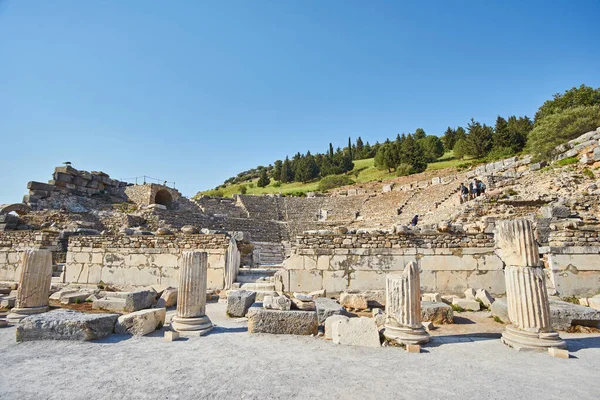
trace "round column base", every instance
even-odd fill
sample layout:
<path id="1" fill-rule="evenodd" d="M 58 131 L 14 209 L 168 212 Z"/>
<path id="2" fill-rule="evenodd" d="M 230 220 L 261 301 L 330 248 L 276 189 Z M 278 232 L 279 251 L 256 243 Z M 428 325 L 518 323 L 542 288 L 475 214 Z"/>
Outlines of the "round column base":
<path id="1" fill-rule="evenodd" d="M 401 344 L 422 344 L 430 342 L 430 337 L 429 333 L 425 331 L 424 327 L 418 328 L 414 328 L 395 326 L 386 323 L 385 328 L 383 333 L 386 338 Z"/>
<path id="2" fill-rule="evenodd" d="M 525 331 L 519 329 L 512 325 L 508 325 L 502 335 L 501 339 L 503 343 L 519 351 L 522 350 L 532 350 L 547 351 L 548 348 L 554 348 L 567 349 L 566 341 L 562 340 L 557 332 L 542 332 L 538 333 Z"/>
<path id="3" fill-rule="evenodd" d="M 43 313 L 49 311 L 49 306 L 39 306 L 41 307 L 12 308 L 10 313 L 6 317 L 6 321 L 10 324 L 14 325 L 19 323 L 23 319 L 31 315 Z"/>
<path id="4" fill-rule="evenodd" d="M 191 318 L 173 317 L 171 324 L 171 327 L 176 331 L 184 334 L 187 333 L 198 335 L 203 335 L 213 329 L 213 325 L 210 319 L 206 316 Z"/>

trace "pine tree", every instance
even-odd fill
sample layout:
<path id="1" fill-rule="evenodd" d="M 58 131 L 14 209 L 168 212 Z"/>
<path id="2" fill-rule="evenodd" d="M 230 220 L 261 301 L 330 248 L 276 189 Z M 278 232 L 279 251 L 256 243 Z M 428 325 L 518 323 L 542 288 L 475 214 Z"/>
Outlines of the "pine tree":
<path id="1" fill-rule="evenodd" d="M 281 171 L 281 175 L 279 180 L 283 183 L 288 183 L 293 181 L 293 172 L 291 167 L 291 163 L 288 157 L 287 156 L 284 162 L 283 162 Z"/>
<path id="2" fill-rule="evenodd" d="M 271 172 L 271 177 L 275 180 L 277 181 L 280 180 L 281 176 L 282 162 L 281 160 L 275 160 L 273 168 Z"/>
<path id="3" fill-rule="evenodd" d="M 333 146 L 331 142 L 329 145 L 329 155 L 332 159 L 334 155 L 334 153 Z"/>
<path id="4" fill-rule="evenodd" d="M 485 124 L 483 125 L 472 118 L 468 126 L 468 133 L 467 138 L 468 152 L 467 154 L 476 158 L 482 158 L 488 153 L 491 148 L 492 144 L 493 129 Z"/>
<path id="5" fill-rule="evenodd" d="M 353 159 L 352 146 L 351 139 L 352 138 L 348 137 L 348 150 L 350 158 Z"/>
<path id="6" fill-rule="evenodd" d="M 259 187 L 265 187 L 270 184 L 270 179 L 267 175 L 267 171 L 266 169 L 262 169 L 257 185 Z"/>
<path id="7" fill-rule="evenodd" d="M 446 150 L 452 150 L 456 141 L 456 131 L 450 127 L 448 127 L 443 136 L 442 139 L 443 144 Z"/>
<path id="8" fill-rule="evenodd" d="M 424 139 L 426 136 L 426 134 L 424 130 L 425 129 L 419 128 L 415 130 L 414 139 L 417 140 Z"/>
<path id="9" fill-rule="evenodd" d="M 364 144 L 360 136 L 359 136 L 356 141 L 356 152 L 354 160 L 355 159 L 361 159 L 365 158 L 363 152 Z"/>
<path id="10" fill-rule="evenodd" d="M 498 115 L 494 129 L 493 138 L 493 148 L 496 150 L 512 148 L 510 133 L 508 129 L 508 124 L 506 120 L 502 117 Z"/>
<path id="11" fill-rule="evenodd" d="M 444 146 L 441 140 L 436 136 L 431 135 L 417 141 L 418 145 L 422 148 L 424 154 L 424 158 L 426 162 L 433 162 L 439 158 L 444 154 Z"/>
<path id="12" fill-rule="evenodd" d="M 424 171 L 427 167 L 427 165 L 423 151 L 421 147 L 412 135 L 408 134 L 406 138 L 402 144 L 402 149 L 401 153 L 403 158 L 399 160 L 401 164 L 402 163 L 409 164 L 412 168 L 412 173 L 416 173 Z"/>
<path id="13" fill-rule="evenodd" d="M 455 144 L 458 140 L 465 139 L 466 139 L 466 132 L 464 128 L 459 126 L 455 131 L 456 133 L 455 140 Z"/>

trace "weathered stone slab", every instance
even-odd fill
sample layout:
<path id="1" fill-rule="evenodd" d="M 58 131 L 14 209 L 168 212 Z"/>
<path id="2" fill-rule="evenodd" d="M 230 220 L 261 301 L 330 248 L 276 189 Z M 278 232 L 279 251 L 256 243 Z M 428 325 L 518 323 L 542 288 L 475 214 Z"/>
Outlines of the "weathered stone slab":
<path id="1" fill-rule="evenodd" d="M 435 302 L 421 301 L 421 309 L 422 321 L 430 321 L 437 325 L 446 324 L 453 324 L 453 312 L 452 308 L 448 305 L 444 303 L 440 302 Z"/>
<path id="2" fill-rule="evenodd" d="M 566 330 L 571 326 L 578 325 L 594 327 L 600 326 L 600 311 L 591 308 L 562 301 L 550 299 L 550 318 L 553 329 L 558 330 Z"/>
<path id="3" fill-rule="evenodd" d="M 354 346 L 373 347 L 381 347 L 378 328 L 374 319 L 365 317 L 361 317 L 359 318 L 351 318 L 347 320 L 340 320 L 332 323 L 332 339 L 333 343 L 338 344 Z"/>
<path id="4" fill-rule="evenodd" d="M 324 323 L 325 331 L 325 339 L 331 340 L 332 338 L 332 324 L 333 324 L 337 321 L 345 321 L 349 319 L 349 317 L 344 315 L 334 315 L 327 318 Z"/>
<path id="5" fill-rule="evenodd" d="M 550 299 L 550 320 L 552 328 L 556 330 L 567 330 L 570 326 L 579 325 L 594 327 L 600 326 L 600 311 L 591 308 L 562 301 Z M 511 322 L 508 316 L 508 311 L 506 298 L 500 298 L 495 300 L 491 307 L 492 315 L 496 316 L 506 323 Z"/>
<path id="6" fill-rule="evenodd" d="M 480 304 L 478 301 L 469 299 L 454 298 L 452 302 L 452 304 L 462 308 L 465 310 L 470 311 L 479 311 L 480 309 Z"/>
<path id="7" fill-rule="evenodd" d="M 303 301 L 298 299 L 294 297 L 295 298 L 291 298 L 292 305 L 297 309 L 299 310 L 308 311 L 313 311 L 316 309 L 314 300 L 307 301 Z"/>
<path id="8" fill-rule="evenodd" d="M 127 312 L 133 312 L 151 307 L 156 301 L 156 290 L 152 289 L 148 289 L 132 292 L 112 292 L 104 298 L 94 301 L 92 308 L 95 309 L 103 309 L 112 311 Z"/>
<path id="9" fill-rule="evenodd" d="M 230 291 L 227 297 L 227 315 L 231 317 L 245 317 L 249 309 L 255 301 L 256 297 L 256 292 L 252 291 L 244 290 L 237 290 L 235 291 Z"/>
<path id="10" fill-rule="evenodd" d="M 328 317 L 335 315 L 341 315 L 345 313 L 345 309 L 336 301 L 332 299 L 324 298 L 318 298 L 314 301 L 316 308 L 319 324 L 323 324 Z"/>
<path id="11" fill-rule="evenodd" d="M 100 339 L 108 336 L 113 333 L 114 327 L 119 314 L 92 314 L 62 309 L 48 312 L 27 317 L 22 320 L 17 327 L 16 334 L 16 338 L 17 342 L 44 340 L 67 340 L 84 341 Z"/>
<path id="12" fill-rule="evenodd" d="M 77 293 L 72 293 L 65 295 L 61 297 L 60 302 L 62 304 L 66 304 L 81 303 L 85 302 L 88 297 L 90 296 L 90 292 L 75 292 Z"/>
<path id="13" fill-rule="evenodd" d="M 288 311 L 276 310 L 267 310 L 258 306 L 252 306 L 248 312 L 248 333 L 292 334 L 297 335 L 310 335 L 318 333 L 318 321 L 316 311 L 302 311 L 292 310 Z"/>
<path id="14" fill-rule="evenodd" d="M 478 289 L 475 296 L 475 300 L 482 301 L 483 305 L 489 308 L 493 304 L 494 300 L 494 298 L 484 289 Z"/>
<path id="15" fill-rule="evenodd" d="M 166 308 L 170 307 L 175 306 L 177 302 L 178 290 L 174 288 L 169 287 L 169 288 L 164 289 L 161 296 L 157 302 L 156 306 L 160 308 Z"/>
<path id="16" fill-rule="evenodd" d="M 353 309 L 362 310 L 368 308 L 368 303 L 367 299 L 365 295 L 361 293 L 351 293 L 345 292 L 340 295 L 340 304 L 348 309 Z"/>
<path id="17" fill-rule="evenodd" d="M 129 314 L 123 315 L 119 317 L 115 326 L 115 333 L 122 334 L 130 334 L 134 336 L 142 336 L 161 328 L 165 324 L 166 308 L 157 308 L 155 309 L 150 309 L 137 311 Z"/>

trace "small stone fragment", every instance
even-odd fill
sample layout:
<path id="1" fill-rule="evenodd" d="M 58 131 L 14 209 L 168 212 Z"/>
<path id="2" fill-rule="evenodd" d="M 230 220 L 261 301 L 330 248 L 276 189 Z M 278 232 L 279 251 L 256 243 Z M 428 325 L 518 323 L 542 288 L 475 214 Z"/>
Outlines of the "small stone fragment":
<path id="1" fill-rule="evenodd" d="M 548 350 L 549 354 L 553 357 L 565 359 L 569 359 L 569 354 L 568 350 L 564 349 L 554 348 L 556 347 L 549 347 Z"/>
<path id="2" fill-rule="evenodd" d="M 406 347 L 406 351 L 409 353 L 420 353 L 421 349 L 421 346 L 417 344 L 407 344 Z"/>
<path id="3" fill-rule="evenodd" d="M 177 340 L 180 338 L 180 333 L 176 331 L 165 331 L 164 336 L 164 340 L 170 342 Z"/>

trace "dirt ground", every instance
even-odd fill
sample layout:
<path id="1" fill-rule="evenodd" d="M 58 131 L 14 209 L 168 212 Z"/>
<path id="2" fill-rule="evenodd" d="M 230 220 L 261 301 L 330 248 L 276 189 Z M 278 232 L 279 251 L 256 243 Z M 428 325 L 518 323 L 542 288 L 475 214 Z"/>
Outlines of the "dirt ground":
<path id="1" fill-rule="evenodd" d="M 600 334 L 560 334 L 568 343 L 571 356 L 569 360 L 553 358 L 545 353 L 518 352 L 500 343 L 499 336 L 504 326 L 495 322 L 485 313 L 463 313 L 459 315 L 459 324 L 440 327 L 432 332 L 432 342 L 419 354 L 409 354 L 399 347 L 366 348 L 339 346 L 321 338 L 284 335 L 248 334 L 245 321 L 226 318 L 224 304 L 208 303 L 207 314 L 217 326 L 209 336 L 164 342 L 162 330 L 138 339 L 118 334 L 96 342 L 37 342 L 15 343 L 15 327 L 0 328 L 0 399 L 289 399 L 455 399 L 600 399 Z"/>

